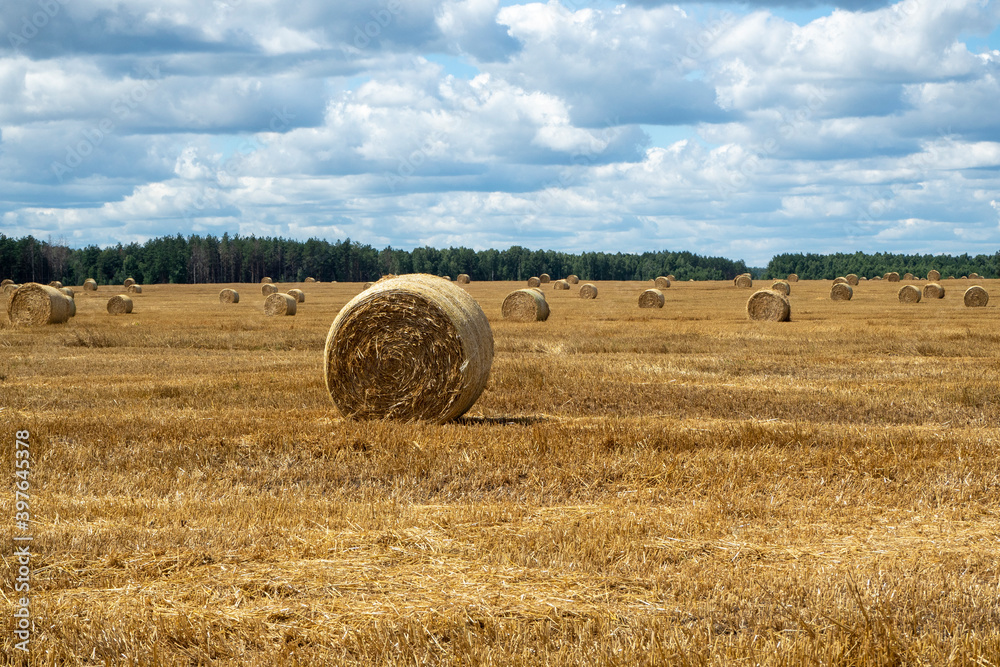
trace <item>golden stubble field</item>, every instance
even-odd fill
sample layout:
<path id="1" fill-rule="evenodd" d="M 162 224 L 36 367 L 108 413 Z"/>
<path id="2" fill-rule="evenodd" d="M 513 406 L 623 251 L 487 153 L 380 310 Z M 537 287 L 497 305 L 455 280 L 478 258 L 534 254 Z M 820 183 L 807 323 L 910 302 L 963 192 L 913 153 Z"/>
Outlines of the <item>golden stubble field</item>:
<path id="1" fill-rule="evenodd" d="M 1000 660 L 1000 344 L 998 308 L 965 309 L 960 298 L 971 281 L 947 280 L 944 300 L 902 306 L 894 296 L 900 284 L 861 283 L 852 302 L 831 302 L 828 281 L 793 283 L 791 323 L 749 323 L 743 307 L 751 292 L 725 283 L 673 283 L 662 310 L 639 310 L 635 302 L 647 283 L 600 283 L 595 302 L 544 286 L 553 314 L 546 323 L 516 324 L 500 320 L 501 299 L 520 283 L 473 283 L 467 287 L 491 319 L 497 347 L 490 385 L 466 419 L 449 425 L 344 422 L 333 408 L 322 381 L 322 350 L 329 324 L 359 284 L 286 284 L 307 293 L 296 317 L 264 318 L 259 285 L 145 286 L 130 316 L 109 317 L 104 307 L 114 288 L 78 293 L 78 316 L 68 324 L 23 330 L 0 324 L 1 532 L 13 535 L 15 432 L 30 429 L 32 451 L 32 664 L 624 665 L 995 664 Z M 19 664 L 10 613 L 0 619 L 5 664 Z M 14 600 L 11 539 L 5 539 L 2 591 Z M 241 292 L 241 304 L 222 307 L 216 295 L 225 286 Z M 978 281 L 1000 302 L 1000 281 Z"/>

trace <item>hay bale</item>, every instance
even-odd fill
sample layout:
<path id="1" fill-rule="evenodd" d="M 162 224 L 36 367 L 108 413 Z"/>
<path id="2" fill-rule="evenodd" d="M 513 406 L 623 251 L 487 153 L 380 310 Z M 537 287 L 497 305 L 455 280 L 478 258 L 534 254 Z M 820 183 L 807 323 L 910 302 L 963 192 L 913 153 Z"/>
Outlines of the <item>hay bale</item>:
<path id="1" fill-rule="evenodd" d="M 75 303 L 75 299 L 71 297 L 68 297 L 69 303 L 69 317 L 72 318 L 76 316 L 77 312 L 76 304 Z"/>
<path id="2" fill-rule="evenodd" d="M 557 280 L 552 283 L 553 289 L 558 290 L 569 290 L 571 287 L 569 282 L 565 280 Z"/>
<path id="3" fill-rule="evenodd" d="M 126 289 L 131 286 L 135 284 L 136 284 L 136 282 L 133 278 L 129 277 L 124 281 L 123 285 Z"/>
<path id="4" fill-rule="evenodd" d="M 53 280 L 48 285 L 58 290 L 62 288 L 64 284 L 59 281 Z"/>
<path id="5" fill-rule="evenodd" d="M 673 274 L 669 274 L 665 277 L 671 282 L 675 282 L 676 280 L 675 276 Z"/>
<path id="6" fill-rule="evenodd" d="M 9 295 L 16 291 L 20 286 L 19 284 L 9 283 L 3 286 L 3 291 L 5 295 Z"/>
<path id="7" fill-rule="evenodd" d="M 870 279 L 873 281 L 877 281 L 875 280 L 881 281 L 883 277 L 879 276 L 874 276 Z"/>
<path id="8" fill-rule="evenodd" d="M 836 284 L 846 284 L 850 285 L 850 284 L 846 277 L 839 277 L 835 279 L 834 279 L 833 283 Z"/>
<path id="9" fill-rule="evenodd" d="M 735 287 L 743 289 L 750 288 L 753 287 L 752 278 L 747 274 L 743 274 L 739 276 L 734 280 Z"/>
<path id="10" fill-rule="evenodd" d="M 305 299 L 305 295 L 303 291 L 299 289 L 290 289 L 287 294 L 295 298 L 297 303 L 302 303 Z"/>
<path id="11" fill-rule="evenodd" d="M 84 291 L 97 291 L 98 287 L 97 283 L 93 278 L 89 278 L 84 281 L 83 286 Z"/>
<path id="12" fill-rule="evenodd" d="M 451 279 L 450 275 L 441 276 L 450 283 Z M 387 277 L 396 277 L 395 275 L 391 275 Z M 386 278 L 386 276 L 383 276 L 383 278 Z"/>
<path id="13" fill-rule="evenodd" d="M 3 279 L 0 283 L 0 289 L 4 289 L 7 285 L 14 284 L 14 281 L 10 279 Z"/>
<path id="14" fill-rule="evenodd" d="M 121 294 L 111 297 L 107 303 L 107 312 L 112 315 L 131 314 L 133 310 L 133 302 L 131 298 L 125 294 Z"/>
<path id="15" fill-rule="evenodd" d="M 665 300 L 663 293 L 658 289 L 647 289 L 640 294 L 638 301 L 639 308 L 643 309 L 648 308 L 661 308 L 664 306 Z"/>
<path id="16" fill-rule="evenodd" d="M 955 278 L 955 276 L 953 275 L 949 275 L 947 279 L 950 280 L 954 280 Z"/>
<path id="17" fill-rule="evenodd" d="M 568 276 L 565 279 L 568 284 L 574 285 L 579 283 L 579 278 L 576 274 L 572 274 Z"/>
<path id="18" fill-rule="evenodd" d="M 348 302 L 334 320 L 326 341 L 324 361 L 327 388 L 335 405 L 344 416 L 361 418 L 419 420 L 443 423 L 461 416 L 475 403 L 487 385 L 494 354 L 493 334 L 486 316 L 478 304 L 466 291 L 433 276 L 416 274 L 383 281 Z"/>
<path id="19" fill-rule="evenodd" d="M 596 299 L 598 294 L 598 290 L 596 286 L 590 283 L 585 283 L 580 289 L 579 294 L 580 298 L 585 299 Z"/>
<path id="20" fill-rule="evenodd" d="M 271 283 L 261 283 L 261 291 L 262 295 L 266 297 L 278 292 L 278 287 Z"/>
<path id="21" fill-rule="evenodd" d="M 836 283 L 832 286 L 830 298 L 835 301 L 850 301 L 853 297 L 853 288 L 850 284 L 846 283 Z"/>
<path id="22" fill-rule="evenodd" d="M 940 299 L 945 297 L 945 289 L 940 284 L 931 282 L 925 285 L 923 289 L 923 299 Z"/>
<path id="23" fill-rule="evenodd" d="M 296 313 L 296 308 L 297 302 L 295 297 L 289 294 L 273 293 L 268 296 L 264 302 L 264 314 L 267 316 L 294 316 Z"/>
<path id="24" fill-rule="evenodd" d="M 932 282 L 936 282 L 941 279 L 941 275 L 939 271 L 933 269 L 928 272 L 927 276 L 927 280 Z"/>
<path id="25" fill-rule="evenodd" d="M 540 283 L 543 284 L 550 283 L 551 279 L 550 275 L 546 273 L 542 273 L 539 277 Z"/>
<path id="26" fill-rule="evenodd" d="M 786 295 L 786 296 L 790 294 L 790 286 L 788 282 L 783 280 L 778 280 L 773 283 L 770 289 L 781 292 Z"/>
<path id="27" fill-rule="evenodd" d="M 227 288 L 220 291 L 219 298 L 220 303 L 225 304 L 238 304 L 240 298 L 239 293 L 235 290 Z"/>
<path id="28" fill-rule="evenodd" d="M 985 289 L 977 285 L 968 288 L 964 294 L 964 302 L 966 307 L 985 307 L 989 300 L 989 296 Z"/>
<path id="29" fill-rule="evenodd" d="M 141 285 L 140 285 L 134 283 L 128 286 L 127 292 L 131 294 L 141 294 L 143 289 Z"/>
<path id="30" fill-rule="evenodd" d="M 365 282 L 363 286 L 363 290 L 366 290 L 370 288 L 374 285 L 374 283 L 369 281 L 370 282 Z"/>
<path id="31" fill-rule="evenodd" d="M 968 276 L 962 276 L 961 279 L 968 279 Z"/>
<path id="32" fill-rule="evenodd" d="M 539 288 L 525 288 L 508 293 L 501 306 L 502 318 L 518 322 L 526 322 L 545 321 L 549 316 L 550 310 L 544 295 Z"/>
<path id="33" fill-rule="evenodd" d="M 671 283 L 670 279 L 664 276 L 659 276 L 654 280 L 654 284 L 656 289 L 666 289 L 670 287 Z"/>
<path id="34" fill-rule="evenodd" d="M 903 275 L 902 279 L 908 281 L 916 280 L 914 274 L 908 272 Z"/>
<path id="35" fill-rule="evenodd" d="M 536 287 L 540 286 L 541 282 L 540 278 L 536 277 L 532 277 L 527 280 L 528 287 Z"/>
<path id="36" fill-rule="evenodd" d="M 272 279 L 266 276 L 261 279 L 261 284 L 268 284 L 273 283 Z"/>
<path id="37" fill-rule="evenodd" d="M 787 296 L 774 290 L 760 290 L 752 295 L 747 302 L 746 308 L 749 319 L 767 321 L 788 321 L 790 317 L 790 304 Z"/>
<path id="38" fill-rule="evenodd" d="M 892 272 L 885 274 L 884 279 L 890 282 L 900 282 L 900 276 L 898 272 Z"/>
<path id="39" fill-rule="evenodd" d="M 897 296 L 900 303 L 917 303 L 921 301 L 921 290 L 915 286 L 911 285 L 905 285 L 899 289 Z"/>
<path id="40" fill-rule="evenodd" d="M 786 281 L 790 283 L 797 282 L 798 282 L 799 278 L 798 274 L 792 273 L 787 276 Z"/>
<path id="41" fill-rule="evenodd" d="M 456 280 L 458 284 L 470 284 L 471 280 L 469 275 L 464 273 L 458 275 Z"/>
<path id="42" fill-rule="evenodd" d="M 974 272 L 969 274 L 968 278 L 971 279 L 975 280 L 982 279 L 982 278 L 978 273 Z"/>
<path id="43" fill-rule="evenodd" d="M 307 283 L 313 283 L 317 282 L 315 278 L 311 277 L 307 277 L 304 282 Z"/>
<path id="44" fill-rule="evenodd" d="M 847 283 L 852 286 L 857 286 L 859 283 L 859 278 L 856 274 L 850 273 L 845 276 Z"/>
<path id="45" fill-rule="evenodd" d="M 73 300 L 57 289 L 49 286 L 36 283 L 26 283 L 12 291 L 9 302 L 7 306 L 8 316 L 12 324 L 18 326 L 30 326 L 65 323 L 71 316 L 74 304 Z"/>
<path id="46" fill-rule="evenodd" d="M 68 287 L 60 288 L 60 291 L 71 299 L 75 299 L 75 292 L 72 288 Z"/>

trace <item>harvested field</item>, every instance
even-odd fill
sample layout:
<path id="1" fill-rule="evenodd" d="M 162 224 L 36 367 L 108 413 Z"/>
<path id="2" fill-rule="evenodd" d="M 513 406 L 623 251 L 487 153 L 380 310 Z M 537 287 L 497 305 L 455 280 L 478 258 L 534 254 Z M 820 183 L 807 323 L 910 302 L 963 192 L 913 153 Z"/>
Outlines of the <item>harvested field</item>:
<path id="1" fill-rule="evenodd" d="M 127 318 L 106 315 L 109 290 L 76 292 L 77 316 L 63 325 L 20 328 L 0 320 L 2 465 L 9 477 L 0 509 L 13 518 L 14 433 L 31 431 L 32 646 L 36 664 L 405 665 L 883 665 L 994 664 L 1000 637 L 996 555 L 1000 500 L 998 441 L 1000 371 L 996 305 L 968 309 L 958 295 L 902 308 L 893 283 L 869 280 L 847 304 L 830 301 L 830 280 L 796 282 L 791 322 L 748 321 L 745 292 L 727 281 L 672 284 L 669 310 L 639 310 L 635 299 L 651 282 L 596 282 L 601 298 L 582 301 L 574 291 L 545 290 L 553 312 L 541 327 L 502 320 L 499 304 L 523 283 L 477 281 L 461 288 L 482 305 L 495 335 L 495 356 L 488 386 L 468 414 L 449 425 L 342 419 L 326 391 L 320 358 L 332 319 L 362 284 L 311 284 L 308 304 L 294 317 L 261 317 L 257 285 L 148 285 L 139 309 Z M 223 286 L 252 296 L 244 307 L 223 307 L 216 302 Z M 3 615 L 0 656 L 13 656 L 13 617 Z M 0 567 L 8 599 L 16 577 L 10 553 Z M 1000 280 L 978 283 L 996 295 Z"/>

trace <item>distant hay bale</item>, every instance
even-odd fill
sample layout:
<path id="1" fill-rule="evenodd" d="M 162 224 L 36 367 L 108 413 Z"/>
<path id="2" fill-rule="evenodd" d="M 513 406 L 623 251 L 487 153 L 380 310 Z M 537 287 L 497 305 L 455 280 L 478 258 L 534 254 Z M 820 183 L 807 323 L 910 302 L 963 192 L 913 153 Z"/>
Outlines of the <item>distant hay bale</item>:
<path id="1" fill-rule="evenodd" d="M 638 301 L 639 308 L 662 308 L 665 302 L 665 298 L 661 290 L 653 288 L 655 289 L 647 289 L 640 294 Z"/>
<path id="2" fill-rule="evenodd" d="M 873 281 L 877 281 L 875 280 L 881 281 L 883 277 L 879 276 L 874 276 L 870 279 Z"/>
<path id="3" fill-rule="evenodd" d="M 989 300 L 989 296 L 985 289 L 977 285 L 968 288 L 964 294 L 964 302 L 966 307 L 985 307 Z"/>
<path id="4" fill-rule="evenodd" d="M 565 279 L 567 283 L 572 284 L 574 285 L 579 283 L 579 278 L 576 274 L 572 274 L 568 276 Z"/>
<path id="5" fill-rule="evenodd" d="M 60 288 L 61 292 L 73 300 L 75 297 L 75 292 L 72 288 L 68 287 L 64 287 Z"/>
<path id="6" fill-rule="evenodd" d="M 856 274 L 850 273 L 845 276 L 847 283 L 852 286 L 857 286 L 859 283 L 859 278 Z"/>
<path id="7" fill-rule="evenodd" d="M 744 274 L 737 277 L 734 281 L 735 287 L 743 289 L 748 288 L 752 288 L 753 284 L 752 279 L 748 274 Z"/>
<path id="8" fill-rule="evenodd" d="M 933 269 L 928 272 L 927 277 L 927 281 L 935 282 L 941 279 L 941 275 L 939 271 Z"/>
<path id="9" fill-rule="evenodd" d="M 949 275 L 947 279 L 950 280 L 954 280 L 955 278 L 955 276 L 953 275 Z"/>
<path id="10" fill-rule="evenodd" d="M 268 284 L 273 283 L 272 279 L 266 276 L 261 279 L 261 284 Z"/>
<path id="11" fill-rule="evenodd" d="M 587 283 L 580 287 L 579 295 L 581 299 L 596 299 L 598 295 L 598 290 L 596 286 L 590 283 Z"/>
<path id="12" fill-rule="evenodd" d="M 846 284 L 850 285 L 850 283 L 846 277 L 839 277 L 834 279 L 833 283 L 836 284 Z"/>
<path id="13" fill-rule="evenodd" d="M 507 295 L 502 304 L 501 311 L 503 319 L 519 322 L 526 322 L 545 321 L 549 317 L 550 309 L 544 296 L 540 289 L 534 288 L 526 288 L 513 291 Z"/>
<path id="14" fill-rule="evenodd" d="M 542 273 L 539 277 L 540 283 L 543 284 L 550 283 L 551 279 L 550 275 L 546 273 Z"/>
<path id="15" fill-rule="evenodd" d="M 287 294 L 295 298 L 297 303 L 303 303 L 305 300 L 305 295 L 303 291 L 299 289 L 292 289 L 287 292 Z"/>
<path id="16" fill-rule="evenodd" d="M 469 284 L 471 281 L 470 276 L 464 273 L 458 275 L 456 281 L 459 284 Z"/>
<path id="17" fill-rule="evenodd" d="M 458 418 L 472 407 L 487 385 L 494 354 L 494 341 L 488 319 L 476 301 L 463 289 L 433 276 L 414 274 L 382 282 L 348 302 L 334 320 L 327 338 L 324 355 L 326 385 L 334 403 L 343 415 L 356 418 L 418 420 L 442 423 Z"/>
<path id="18" fill-rule="evenodd" d="M 660 276 L 655 279 L 654 284 L 657 289 L 665 289 L 669 288 L 671 284 L 671 280 L 664 276 Z"/>
<path id="19" fill-rule="evenodd" d="M 884 279 L 890 282 L 900 282 L 900 276 L 898 272 L 892 272 L 885 274 Z"/>
<path id="20" fill-rule="evenodd" d="M 316 281 L 316 279 L 312 277 L 307 277 L 304 282 L 307 283 L 315 283 Z"/>
<path id="21" fill-rule="evenodd" d="M 143 289 L 141 285 L 133 283 L 127 287 L 127 292 L 131 294 L 141 294 Z"/>
<path id="22" fill-rule="evenodd" d="M 366 290 L 372 287 L 375 284 L 372 282 L 365 282 L 363 286 L 363 290 Z"/>
<path id="23" fill-rule="evenodd" d="M 945 290 L 939 283 L 927 283 L 923 288 L 923 299 L 940 299 L 945 297 Z"/>
<path id="24" fill-rule="evenodd" d="M 235 304 L 239 303 L 240 296 L 237 291 L 229 288 L 227 288 L 220 291 L 219 296 L 220 303 L 225 304 Z"/>
<path id="25" fill-rule="evenodd" d="M 964 275 L 960 278 L 963 279 L 968 279 L 968 276 L 964 276 Z"/>
<path id="26" fill-rule="evenodd" d="M 71 297 L 68 297 L 69 303 L 69 317 L 72 318 L 76 316 L 77 312 L 76 304 L 75 303 L 75 299 Z"/>
<path id="27" fill-rule="evenodd" d="M 798 282 L 799 278 L 798 274 L 793 273 L 788 275 L 786 279 L 788 283 Z"/>
<path id="28" fill-rule="evenodd" d="M 128 314 L 133 312 L 133 302 L 131 298 L 125 294 L 120 294 L 111 297 L 107 303 L 107 312 L 112 315 Z"/>
<path id="29" fill-rule="evenodd" d="M 261 292 L 264 297 L 277 293 L 278 289 L 277 286 L 271 283 L 261 283 Z"/>
<path id="30" fill-rule="evenodd" d="M 850 301 L 853 297 L 853 287 L 847 283 L 834 283 L 831 289 L 830 299 L 836 301 Z"/>
<path id="31" fill-rule="evenodd" d="M 908 272 L 903 275 L 902 279 L 907 281 L 911 281 L 915 279 L 915 278 L 914 274 Z"/>
<path id="32" fill-rule="evenodd" d="M 3 279 L 0 283 L 0 289 L 4 289 L 7 285 L 14 284 L 14 281 L 10 279 Z"/>
<path id="33" fill-rule="evenodd" d="M 536 277 L 532 277 L 527 280 L 528 287 L 536 287 L 540 286 L 541 282 L 540 278 Z"/>
<path id="34" fill-rule="evenodd" d="M 746 307 L 748 316 L 750 320 L 773 321 L 777 322 L 790 320 L 790 304 L 787 296 L 774 290 L 759 290 L 748 299 Z"/>
<path id="35" fill-rule="evenodd" d="M 62 288 L 64 284 L 59 281 L 53 280 L 47 285 L 54 288 L 58 290 Z"/>
<path id="36" fill-rule="evenodd" d="M 790 294 L 790 286 L 788 282 L 783 280 L 778 280 L 773 283 L 770 289 L 781 292 L 787 296 Z"/>
<path id="37" fill-rule="evenodd" d="M 558 290 L 569 290 L 571 287 L 569 282 L 565 280 L 557 280 L 552 283 L 553 289 Z"/>
<path id="38" fill-rule="evenodd" d="M 969 274 L 969 279 L 973 279 L 974 280 L 983 278 L 978 274 L 979 273 L 974 272 Z"/>
<path id="39" fill-rule="evenodd" d="M 922 294 L 920 289 L 912 285 L 905 285 L 899 289 L 897 297 L 900 303 L 917 303 L 921 301 Z"/>
<path id="40" fill-rule="evenodd" d="M 295 297 L 289 294 L 277 293 L 272 293 L 265 299 L 263 308 L 265 316 L 294 316 L 296 313 L 296 306 L 297 302 Z"/>
<path id="41" fill-rule="evenodd" d="M 443 280 L 444 279 L 450 282 L 451 280 L 451 279 L 450 275 L 441 276 L 443 277 Z M 390 277 L 396 277 L 394 275 Z M 383 276 L 384 279 L 387 276 Z"/>
<path id="42" fill-rule="evenodd" d="M 97 291 L 98 287 L 97 283 L 93 278 L 89 278 L 84 281 L 83 286 L 84 291 Z"/>
<path id="43" fill-rule="evenodd" d="M 57 289 L 49 286 L 36 283 L 26 283 L 12 291 L 7 308 L 10 321 L 15 326 L 32 326 L 65 323 L 70 317 L 75 305 L 74 301 Z"/>
<path id="44" fill-rule="evenodd" d="M 8 283 L 3 286 L 3 291 L 5 295 L 15 292 L 20 286 L 20 285 L 13 283 Z"/>
<path id="45" fill-rule="evenodd" d="M 671 282 L 675 282 L 676 280 L 674 274 L 669 274 L 665 277 Z"/>
<path id="46" fill-rule="evenodd" d="M 135 284 L 136 284 L 136 282 L 133 278 L 129 277 L 124 281 L 123 285 L 126 289 L 131 286 Z"/>

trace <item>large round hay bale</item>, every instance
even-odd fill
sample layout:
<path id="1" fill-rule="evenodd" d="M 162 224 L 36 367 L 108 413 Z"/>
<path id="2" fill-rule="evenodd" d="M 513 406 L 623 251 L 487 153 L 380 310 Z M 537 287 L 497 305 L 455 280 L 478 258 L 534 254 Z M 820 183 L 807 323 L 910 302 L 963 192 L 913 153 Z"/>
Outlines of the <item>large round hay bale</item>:
<path id="1" fill-rule="evenodd" d="M 136 284 L 136 282 L 133 278 L 129 277 L 129 278 L 125 279 L 123 285 L 126 289 L 131 286 L 135 284 Z"/>
<path id="2" fill-rule="evenodd" d="M 7 285 L 14 284 L 14 281 L 10 279 L 3 279 L 0 283 L 0 289 L 4 289 Z"/>
<path id="3" fill-rule="evenodd" d="M 963 279 L 968 279 L 968 276 L 964 276 L 964 275 L 960 278 Z"/>
<path id="4" fill-rule="evenodd" d="M 348 417 L 446 422 L 461 416 L 475 403 L 487 385 L 494 354 L 494 341 L 488 319 L 478 304 L 465 290 L 433 276 L 415 274 L 382 281 L 346 304 L 334 320 L 326 341 L 324 360 L 327 389 L 339 411 Z"/>
<path id="5" fill-rule="evenodd" d="M 296 308 L 297 302 L 295 297 L 289 294 L 277 293 L 272 293 L 265 299 L 263 308 L 265 316 L 294 316 L 296 313 Z"/>
<path id="6" fill-rule="evenodd" d="M 266 276 L 261 279 L 261 284 L 268 284 L 273 283 L 273 280 L 269 277 Z"/>
<path id="7" fill-rule="evenodd" d="M 885 274 L 884 279 L 890 282 L 900 282 L 900 276 L 898 272 L 892 272 Z"/>
<path id="8" fill-rule="evenodd" d="M 552 283 L 553 289 L 558 290 L 567 290 L 571 289 L 570 283 L 565 280 L 557 280 Z"/>
<path id="9" fill-rule="evenodd" d="M 676 280 L 674 274 L 669 274 L 665 277 L 671 282 L 675 282 Z"/>
<path id="10" fill-rule="evenodd" d="M 62 288 L 64 284 L 59 281 L 55 280 L 53 280 L 47 285 L 54 288 L 58 290 Z"/>
<path id="11" fill-rule="evenodd" d="M 107 303 L 107 313 L 114 315 L 128 314 L 133 312 L 133 302 L 131 298 L 125 294 L 121 294 L 111 297 Z"/>
<path id="12" fill-rule="evenodd" d="M 979 273 L 973 272 L 969 274 L 968 278 L 971 279 L 975 280 L 983 278 L 978 274 Z"/>
<path id="13" fill-rule="evenodd" d="M 598 295 L 598 290 L 596 286 L 590 283 L 587 283 L 580 287 L 579 295 L 581 299 L 596 299 Z"/>
<path id="14" fill-rule="evenodd" d="M 670 287 L 671 281 L 667 277 L 663 276 L 659 276 L 654 280 L 654 284 L 656 289 L 666 289 Z"/>
<path id="15" fill-rule="evenodd" d="M 831 289 L 831 300 L 838 301 L 850 301 L 853 297 L 853 287 L 847 283 L 834 283 Z"/>
<path id="16" fill-rule="evenodd" d="M 857 286 L 859 283 L 859 278 L 856 274 L 850 273 L 845 276 L 847 283 L 852 286 Z"/>
<path id="17" fill-rule="evenodd" d="M 914 274 L 908 272 L 903 275 L 902 279 L 908 281 L 916 280 Z"/>
<path id="18" fill-rule="evenodd" d="M 278 289 L 277 286 L 271 283 L 261 283 L 261 292 L 264 297 L 277 293 Z"/>
<path id="19" fill-rule="evenodd" d="M 793 273 L 788 275 L 786 279 L 788 283 L 798 282 L 799 278 L 798 274 Z"/>
<path id="20" fill-rule="evenodd" d="M 545 321 L 549 317 L 550 309 L 544 296 L 539 288 L 526 288 L 510 292 L 502 303 L 501 310 L 503 319 L 519 322 L 526 322 Z"/>
<path id="21" fill-rule="evenodd" d="M 565 279 L 568 284 L 574 285 L 579 283 L 579 278 L 576 274 L 572 274 L 568 276 Z"/>
<path id="22" fill-rule="evenodd" d="M 470 275 L 463 273 L 457 276 L 456 282 L 459 284 L 470 284 L 471 280 Z"/>
<path id="23" fill-rule="evenodd" d="M 790 317 L 790 303 L 787 296 L 774 290 L 760 290 L 752 295 L 748 300 L 746 305 L 748 317 L 752 320 L 775 321 L 788 321 Z"/>
<path id="24" fill-rule="evenodd" d="M 69 301 L 69 317 L 72 318 L 76 316 L 77 312 L 76 304 L 75 299 L 71 297 L 67 297 Z"/>
<path id="25" fill-rule="evenodd" d="M 846 284 L 851 285 L 846 277 L 839 277 L 834 279 L 833 283 L 836 284 Z"/>
<path id="26" fill-rule="evenodd" d="M 374 285 L 374 282 L 368 281 L 370 282 L 365 282 L 363 286 L 363 290 L 366 290 L 370 288 Z"/>
<path id="27" fill-rule="evenodd" d="M 752 288 L 752 279 L 748 274 L 744 274 L 737 277 L 734 281 L 735 287 L 743 289 L 748 288 Z"/>
<path id="28" fill-rule="evenodd" d="M 773 283 L 770 289 L 781 292 L 786 295 L 786 296 L 790 294 L 790 284 L 786 281 L 782 280 L 778 280 Z"/>
<path id="29" fill-rule="evenodd" d="M 939 283 L 927 283 L 923 288 L 923 299 L 940 299 L 945 297 L 945 290 Z"/>
<path id="30" fill-rule="evenodd" d="M 84 291 L 97 291 L 98 287 L 97 283 L 93 278 L 89 278 L 84 281 L 83 286 Z"/>
<path id="31" fill-rule="evenodd" d="M 238 292 L 230 288 L 227 288 L 220 291 L 219 296 L 220 303 L 225 304 L 238 304 L 240 297 Z"/>
<path id="32" fill-rule="evenodd" d="M 8 306 L 8 316 L 12 324 L 19 326 L 29 326 L 64 323 L 71 317 L 70 313 L 74 306 L 73 300 L 57 289 L 49 286 L 36 283 L 25 283 L 12 292 Z"/>
<path id="33" fill-rule="evenodd" d="M 989 300 L 989 296 L 985 289 L 977 285 L 968 288 L 964 294 L 964 302 L 967 307 L 985 307 Z"/>
<path id="34" fill-rule="evenodd" d="M 539 287 L 541 283 L 540 279 L 537 277 L 530 277 L 527 282 L 528 287 Z"/>
<path id="35" fill-rule="evenodd" d="M 546 273 L 542 273 L 539 277 L 540 283 L 543 284 L 550 283 L 551 279 L 550 275 Z"/>
<path id="36" fill-rule="evenodd" d="M 879 276 L 874 276 L 869 280 L 876 281 L 881 281 L 883 277 Z"/>
<path id="37" fill-rule="evenodd" d="M 933 269 L 928 272 L 927 277 L 927 281 L 935 282 L 941 279 L 941 275 L 939 271 Z"/>
<path id="38" fill-rule="evenodd" d="M 306 277 L 304 281 L 306 283 L 313 283 L 317 282 L 315 278 L 311 277 Z"/>
<path id="39" fill-rule="evenodd" d="M 303 303 L 305 300 L 305 295 L 303 291 L 299 289 L 292 289 L 287 292 L 287 294 L 295 298 L 297 303 Z"/>
<path id="40" fill-rule="evenodd" d="M 9 295 L 19 289 L 20 285 L 13 283 L 9 283 L 3 286 L 3 292 L 5 295 Z"/>
<path id="41" fill-rule="evenodd" d="M 911 285 L 905 285 L 899 289 L 897 296 L 899 301 L 902 303 L 917 303 L 921 301 L 921 291 L 918 287 Z"/>
<path id="42" fill-rule="evenodd" d="M 64 287 L 60 288 L 61 292 L 73 300 L 75 297 L 75 292 L 72 288 L 68 287 Z"/>
<path id="43" fill-rule="evenodd" d="M 141 285 L 133 283 L 127 287 L 127 292 L 131 294 L 141 294 L 143 289 Z"/>
<path id="44" fill-rule="evenodd" d="M 638 301 L 639 308 L 661 308 L 664 306 L 665 300 L 663 293 L 658 289 L 647 289 L 640 294 Z"/>

